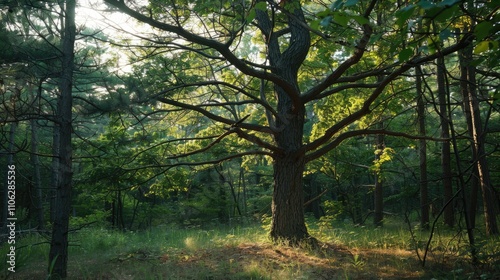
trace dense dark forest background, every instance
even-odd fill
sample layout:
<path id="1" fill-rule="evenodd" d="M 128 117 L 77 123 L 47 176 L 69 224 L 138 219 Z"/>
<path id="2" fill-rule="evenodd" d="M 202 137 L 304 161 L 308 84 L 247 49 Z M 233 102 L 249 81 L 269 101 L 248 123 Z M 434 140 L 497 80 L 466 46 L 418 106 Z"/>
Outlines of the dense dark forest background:
<path id="1" fill-rule="evenodd" d="M 110 0 L 98 3 L 76 2 L 76 18 L 74 1 L 0 1 L 0 137 L 1 198 L 1 228 L 7 224 L 7 168 L 16 165 L 16 210 L 19 231 L 53 231 L 52 258 L 63 255 L 68 231 L 92 225 L 124 231 L 140 231 L 164 225 L 201 228 L 269 220 L 272 240 L 287 239 L 291 244 L 309 238 L 303 217 L 321 222 L 341 221 L 382 226 L 386 216 L 401 216 L 427 230 L 436 222 L 467 231 L 472 245 L 475 235 L 498 235 L 498 214 L 500 207 L 500 139 L 499 5 L 494 1 L 290 1 L 145 1 L 140 3 Z M 57 273 L 65 276 L 64 257 L 62 263 Z M 98 20 L 98 11 L 107 16 Z"/>

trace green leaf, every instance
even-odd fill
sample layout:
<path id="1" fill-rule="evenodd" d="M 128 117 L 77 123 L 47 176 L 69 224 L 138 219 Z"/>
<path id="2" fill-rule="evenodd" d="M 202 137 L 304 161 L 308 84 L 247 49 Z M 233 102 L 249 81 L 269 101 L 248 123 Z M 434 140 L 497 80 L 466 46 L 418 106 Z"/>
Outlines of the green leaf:
<path id="1" fill-rule="evenodd" d="M 454 5 L 460 2 L 459 0 L 446 0 L 438 2 L 437 6 L 442 7 L 449 7 Z"/>
<path id="2" fill-rule="evenodd" d="M 493 41 L 486 40 L 478 43 L 474 49 L 474 54 L 479 54 L 487 51 L 490 50 L 490 45 L 492 42 Z"/>
<path id="3" fill-rule="evenodd" d="M 398 58 L 400 62 L 404 62 L 409 60 L 413 55 L 414 54 L 413 49 L 406 48 L 408 49 L 404 49 L 398 54 Z"/>
<path id="4" fill-rule="evenodd" d="M 426 10 L 431 8 L 435 6 L 435 4 L 427 0 L 422 0 L 417 3 L 417 5 L 421 7 L 421 8 Z"/>
<path id="5" fill-rule="evenodd" d="M 491 30 L 493 27 L 493 23 L 486 21 L 480 22 L 482 23 L 477 24 L 474 30 L 474 34 L 475 34 L 478 41 L 481 41 L 489 35 L 490 35 Z"/>
<path id="6" fill-rule="evenodd" d="M 410 5 L 408 6 L 403 8 L 397 11 L 395 15 L 397 19 L 395 24 L 401 27 L 405 24 L 405 23 L 413 14 L 416 8 L 416 6 L 414 5 Z"/>
<path id="7" fill-rule="evenodd" d="M 432 18 L 432 19 L 436 17 L 443 9 L 442 7 L 432 6 L 431 8 L 425 9 L 425 17 L 428 18 Z"/>
<path id="8" fill-rule="evenodd" d="M 321 20 L 320 25 L 324 27 L 326 27 L 331 23 L 332 17 L 333 16 L 329 16 L 325 17 L 325 18 Z"/>
<path id="9" fill-rule="evenodd" d="M 383 34 L 381 33 L 377 34 L 374 34 L 376 35 L 370 37 L 370 44 L 374 44 L 372 43 L 379 41 L 382 37 Z"/>
<path id="10" fill-rule="evenodd" d="M 494 104 L 496 104 L 500 103 L 500 90 L 497 88 L 492 94 L 492 96 Z"/>
<path id="11" fill-rule="evenodd" d="M 350 18 L 343 13 L 335 13 L 333 17 L 333 20 L 340 25 L 344 27 L 347 27 L 348 23 L 350 19 Z"/>
<path id="12" fill-rule="evenodd" d="M 255 9 L 251 9 L 249 12 L 249 13 L 246 18 L 247 23 L 248 22 L 252 22 L 255 19 L 256 15 L 256 11 Z"/>
<path id="13" fill-rule="evenodd" d="M 447 40 L 449 38 L 453 37 L 453 34 L 450 29 L 445 29 L 441 31 L 439 35 L 440 40 L 443 41 Z"/>
<path id="14" fill-rule="evenodd" d="M 480 57 L 480 58 L 472 60 L 469 64 L 471 66 L 477 67 L 478 66 L 482 64 L 483 62 L 484 64 L 485 58 L 486 57 Z"/>
<path id="15" fill-rule="evenodd" d="M 246 18 L 247 23 L 248 22 L 252 22 L 255 19 L 256 15 L 256 11 L 258 10 L 262 11 L 266 11 L 267 7 L 267 6 L 266 2 L 259 2 L 254 5 L 254 6 L 249 12 Z"/>
<path id="16" fill-rule="evenodd" d="M 351 16 L 353 19 L 361 25 L 368 24 L 369 22 L 370 21 L 366 18 L 362 16 L 356 15 Z"/>
<path id="17" fill-rule="evenodd" d="M 257 10 L 266 11 L 267 7 L 267 3 L 265 2 L 259 2 L 255 4 L 254 8 Z"/>
<path id="18" fill-rule="evenodd" d="M 331 4 L 330 8 L 332 11 L 337 10 L 343 7 L 344 3 L 343 4 L 343 0 L 336 0 L 335 2 Z"/>
<path id="19" fill-rule="evenodd" d="M 348 7 L 356 5 L 359 1 L 360 0 L 347 0 L 344 5 L 346 7 Z"/>
<path id="20" fill-rule="evenodd" d="M 497 9 L 497 8 L 499 4 L 497 0 L 492 0 L 494 1 L 488 1 L 486 4 L 487 7 L 491 9 Z"/>
<path id="21" fill-rule="evenodd" d="M 428 54 L 429 52 L 429 47 L 424 45 L 425 46 L 421 46 L 418 48 L 418 52 L 423 52 L 421 53 Z"/>
<path id="22" fill-rule="evenodd" d="M 324 10 L 322 11 L 317 13 L 316 16 L 320 18 L 323 18 L 327 16 L 331 15 L 331 11 L 329 10 Z"/>
<path id="23" fill-rule="evenodd" d="M 319 30 L 319 28 L 321 20 L 315 20 L 310 23 L 310 28 L 314 30 Z"/>
<path id="24" fill-rule="evenodd" d="M 456 5 L 448 8 L 444 8 L 435 18 L 436 21 L 441 22 L 447 22 L 450 18 L 454 16 L 457 11 L 458 11 L 459 7 L 460 6 Z"/>

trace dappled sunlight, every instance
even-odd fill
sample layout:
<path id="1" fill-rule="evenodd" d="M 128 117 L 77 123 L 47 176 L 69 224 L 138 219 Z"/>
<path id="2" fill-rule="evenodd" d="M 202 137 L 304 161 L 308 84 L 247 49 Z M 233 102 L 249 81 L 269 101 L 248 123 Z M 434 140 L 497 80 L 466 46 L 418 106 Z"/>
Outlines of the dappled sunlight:
<path id="1" fill-rule="evenodd" d="M 360 242 L 355 246 L 349 246 L 340 239 L 335 242 L 320 242 L 316 248 L 274 245 L 269 241 L 263 241 L 267 235 L 257 224 L 254 228 L 201 230 L 183 229 L 171 229 L 165 239 L 165 231 L 161 230 L 144 233 L 125 233 L 95 229 L 82 231 L 76 236 L 82 246 L 73 251 L 74 258 L 69 261 L 70 279 L 140 279 L 146 275 L 152 279 L 336 279 L 429 279 L 433 278 L 440 279 L 449 272 L 458 273 L 457 270 L 472 276 L 472 271 L 459 255 L 448 254 L 444 261 L 441 255 L 430 254 L 425 268 L 422 267 L 414 251 L 408 250 L 395 243 L 385 247 L 368 247 L 360 244 L 370 245 L 363 229 L 358 228 L 356 232 Z M 12 279 L 44 279 L 46 274 L 44 256 L 30 261 L 28 266 L 20 267 Z M 104 248 L 95 246 L 103 237 L 107 237 Z M 380 231 L 375 234 L 384 236 L 388 233 Z M 32 242 L 37 239 L 27 238 L 24 242 Z M 351 232 L 357 229 L 346 228 Z"/>
<path id="2" fill-rule="evenodd" d="M 209 249 L 201 249 L 195 252 L 180 252 L 177 256 L 165 255 L 161 257 L 161 261 L 167 266 L 178 267 L 179 271 L 192 270 L 209 272 L 215 276 L 227 273 L 236 277 L 243 275 L 277 279 L 312 279 L 311 277 L 321 279 L 335 279 L 346 275 L 351 279 L 377 279 L 381 277 L 385 279 L 417 279 L 424 274 L 411 252 L 403 250 L 365 250 L 359 249 L 352 252 L 338 245 L 324 244 L 316 250 L 311 250 L 281 246 L 277 246 L 267 243 L 242 243 L 236 246 L 226 246 Z"/>
<path id="3" fill-rule="evenodd" d="M 195 238 L 191 237 L 187 237 L 184 239 L 184 243 L 187 249 L 192 250 L 197 250 L 199 245 L 198 244 Z"/>

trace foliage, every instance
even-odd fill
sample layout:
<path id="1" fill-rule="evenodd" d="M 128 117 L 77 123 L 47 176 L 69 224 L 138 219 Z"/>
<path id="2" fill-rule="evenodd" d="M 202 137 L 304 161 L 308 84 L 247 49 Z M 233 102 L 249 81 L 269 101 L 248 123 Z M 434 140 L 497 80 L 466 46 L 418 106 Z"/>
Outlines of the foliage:
<path id="1" fill-rule="evenodd" d="M 499 57 L 498 8 L 495 1 L 417 1 L 412 2 L 337 0 L 330 3 L 317 1 L 252 1 L 164 1 L 128 2 L 108 0 L 109 11 L 121 10 L 143 21 L 136 31 L 120 29 L 117 24 L 92 28 L 81 26 L 77 47 L 73 115 L 74 184 L 71 227 L 99 226 L 101 231 L 91 231 L 101 242 L 89 238 L 89 251 L 127 246 L 128 232 L 175 225 L 174 235 L 185 228 L 209 230 L 221 224 L 234 226 L 260 220 L 265 230 L 271 230 L 273 197 L 277 189 L 290 190 L 287 186 L 276 187 L 276 163 L 282 158 L 294 154 L 306 163 L 303 174 L 303 195 L 313 206 L 316 220 L 307 215 L 309 230 L 323 241 L 341 240 L 346 246 L 385 249 L 397 243 L 402 248 L 412 247 L 405 230 L 391 228 L 392 216 L 420 216 L 419 193 L 419 140 L 426 139 L 428 169 L 429 201 L 438 212 L 442 205 L 441 142 L 440 135 L 435 58 L 445 58 L 450 116 L 456 135 L 457 150 L 451 163 L 456 181 L 464 177 L 466 192 L 472 196 L 472 185 L 475 177 L 467 124 L 461 85 L 459 58 L 463 49 L 470 46 L 472 53 L 469 67 L 474 67 L 481 119 L 485 129 L 485 152 L 494 189 L 499 177 L 498 142 L 500 128 L 498 62 Z M 32 133 L 30 119 L 37 123 L 41 174 L 43 213 L 46 221 L 50 221 L 50 208 L 53 203 L 52 149 L 60 62 L 58 17 L 53 15 L 58 3 L 52 1 L 21 3 L 9 7 L 1 3 L 0 50 L 1 99 L 0 122 L 2 156 L 12 153 L 22 177 L 17 180 L 17 203 L 21 230 L 29 229 L 35 221 L 33 152 L 29 149 Z M 389 230 L 364 227 L 374 208 L 373 191 L 377 179 L 383 184 L 384 208 Z M 290 81 L 278 69 L 281 65 L 297 59 L 298 55 L 279 60 L 272 57 L 273 52 L 282 58 L 297 48 L 296 42 L 307 42 L 294 31 L 310 34 L 306 55 L 292 67 L 297 74 Z M 416 65 L 421 66 L 427 135 L 419 135 L 417 124 Z M 489 263 L 496 258 L 490 239 L 486 238 L 478 246 L 481 263 Z M 295 137 L 284 132 L 296 113 L 302 109 L 303 124 L 299 125 Z M 462 244 L 441 250 L 444 238 L 433 252 L 467 255 L 468 247 Z M 183 238 L 194 250 L 210 241 L 200 235 Z M 457 199 L 455 215 L 462 221 L 467 207 Z M 135 247 L 116 258 L 133 259 L 138 255 Z M 370 262 L 369 258 L 354 253 L 353 265 Z M 296 149 L 282 143 L 293 138 L 300 142 Z M 377 145 L 375 137 L 384 134 L 383 147 Z M 248 275 L 264 275 L 254 263 L 255 270 Z M 16 128 L 13 143 L 9 143 L 12 126 Z M 5 167 L 8 157 L 1 157 L 0 161 Z M 234 240 L 236 235 L 228 234 L 226 240 Z M 300 29 L 293 23 L 300 18 Z M 416 244 L 425 239 L 424 231 Z M 41 255 L 33 248 L 30 254 Z M 492 271 L 499 265 L 491 262 Z"/>

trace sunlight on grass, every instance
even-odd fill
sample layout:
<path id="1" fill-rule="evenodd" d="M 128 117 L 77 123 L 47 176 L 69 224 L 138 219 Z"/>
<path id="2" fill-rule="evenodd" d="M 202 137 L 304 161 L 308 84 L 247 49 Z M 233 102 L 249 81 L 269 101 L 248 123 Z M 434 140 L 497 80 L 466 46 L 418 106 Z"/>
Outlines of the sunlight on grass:
<path id="1" fill-rule="evenodd" d="M 202 229 L 186 229 L 165 226 L 142 232 L 123 232 L 98 228 L 87 228 L 71 234 L 69 268 L 72 279 L 262 279 L 369 279 L 375 277 L 393 279 L 400 277 L 411 279 L 441 279 L 452 271 L 458 276 L 460 269 L 468 268 L 467 251 L 463 237 L 458 238 L 456 232 L 439 228 L 431 245 L 428 268 L 422 268 L 415 252 L 416 245 L 422 254 L 429 232 L 414 230 L 415 241 L 399 221 L 385 221 L 383 229 L 370 226 L 358 226 L 341 222 L 332 222 L 327 228 L 324 223 L 320 228 L 313 220 L 308 223 L 309 232 L 323 243 L 320 248 L 293 248 L 271 244 L 267 233 L 260 224 L 243 227 L 223 227 L 206 230 Z M 47 237 L 36 234 L 19 237 L 19 266 L 18 279 L 44 279 L 46 272 L 48 248 Z M 500 238 L 478 238 L 478 244 L 482 249 L 481 261 L 491 270 L 499 269 L 498 255 Z M 472 275 L 471 267 L 461 275 L 467 275 L 463 280 Z M 0 253 L 4 253 L 7 247 L 1 246 Z"/>
<path id="2" fill-rule="evenodd" d="M 187 249 L 194 251 L 199 249 L 199 245 L 197 241 L 194 237 L 187 237 L 186 239 L 185 237 L 184 243 Z"/>

